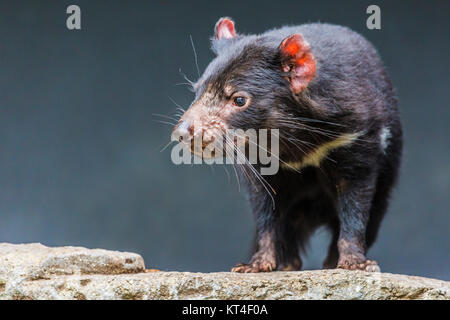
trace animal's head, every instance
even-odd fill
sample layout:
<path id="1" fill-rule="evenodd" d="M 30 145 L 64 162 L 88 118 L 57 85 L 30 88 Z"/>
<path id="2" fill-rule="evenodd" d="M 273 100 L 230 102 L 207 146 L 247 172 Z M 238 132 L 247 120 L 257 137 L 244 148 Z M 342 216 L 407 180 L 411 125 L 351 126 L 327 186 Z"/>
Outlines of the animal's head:
<path id="1" fill-rule="evenodd" d="M 191 145 L 191 151 L 198 154 L 198 150 L 194 150 L 193 144 L 194 138 L 201 138 L 204 146 L 212 142 L 223 135 L 227 129 L 252 129 L 275 128 L 272 120 L 278 118 L 280 113 L 284 113 L 283 107 L 292 103 L 293 99 L 306 88 L 308 84 L 315 76 L 316 63 L 307 43 L 300 34 L 291 34 L 273 46 L 273 40 L 268 36 L 242 36 L 236 33 L 235 24 L 230 18 L 220 18 L 215 27 L 215 34 L 212 40 L 212 49 L 218 56 L 210 63 L 201 77 L 194 85 L 195 99 L 174 128 L 172 134 L 172 140 L 182 141 Z"/>

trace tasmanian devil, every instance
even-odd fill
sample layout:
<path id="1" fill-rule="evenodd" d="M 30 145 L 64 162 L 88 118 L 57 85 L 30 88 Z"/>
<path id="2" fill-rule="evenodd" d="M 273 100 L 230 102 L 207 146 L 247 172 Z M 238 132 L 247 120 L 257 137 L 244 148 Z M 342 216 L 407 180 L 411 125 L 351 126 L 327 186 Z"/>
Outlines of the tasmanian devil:
<path id="1" fill-rule="evenodd" d="M 229 129 L 278 129 L 280 170 L 274 175 L 260 176 L 255 169 L 260 164 L 238 166 L 240 175 L 246 183 L 256 223 L 256 234 L 253 255 L 248 263 L 235 265 L 233 272 L 262 272 L 276 270 L 299 270 L 303 264 L 299 255 L 308 239 L 317 227 L 326 226 L 331 232 L 332 238 L 323 267 L 355 270 L 380 271 L 377 262 L 367 259 L 366 252 L 374 242 L 382 219 L 386 211 L 391 190 L 397 178 L 402 148 L 402 131 L 397 108 L 397 99 L 389 77 L 374 47 L 361 36 L 345 27 L 318 23 L 274 29 L 259 35 L 242 35 L 236 33 L 235 24 L 230 18 L 221 18 L 215 26 L 215 34 L 211 41 L 216 57 L 208 66 L 200 79 L 192 84 L 196 99 L 182 116 L 172 132 L 172 138 L 190 144 L 198 136 L 206 145 Z"/>

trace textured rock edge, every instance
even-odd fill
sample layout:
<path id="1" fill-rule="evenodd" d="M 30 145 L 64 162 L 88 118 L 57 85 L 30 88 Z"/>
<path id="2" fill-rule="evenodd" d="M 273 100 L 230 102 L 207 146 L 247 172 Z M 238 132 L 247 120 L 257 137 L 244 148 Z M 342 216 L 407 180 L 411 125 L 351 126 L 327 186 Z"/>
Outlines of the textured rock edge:
<path id="1" fill-rule="evenodd" d="M 324 270 L 293 272 L 277 272 L 253 274 L 242 274 L 225 272 L 211 273 L 167 272 L 148 272 L 141 256 L 134 253 L 75 247 L 47 247 L 37 243 L 27 244 L 18 244 L 0 243 L 0 299 L 445 299 L 450 300 L 450 282 L 419 277 L 384 273 L 371 273 L 359 271 L 333 270 Z"/>
<path id="2" fill-rule="evenodd" d="M 254 274 L 218 273 L 160 272 L 114 275 L 58 275 L 48 279 L 15 281 L 14 279 L 0 279 L 0 299 L 391 299 L 450 299 L 450 282 L 411 276 L 382 273 L 371 273 L 356 271 L 334 270 L 316 270 L 318 271 L 278 272 Z"/>

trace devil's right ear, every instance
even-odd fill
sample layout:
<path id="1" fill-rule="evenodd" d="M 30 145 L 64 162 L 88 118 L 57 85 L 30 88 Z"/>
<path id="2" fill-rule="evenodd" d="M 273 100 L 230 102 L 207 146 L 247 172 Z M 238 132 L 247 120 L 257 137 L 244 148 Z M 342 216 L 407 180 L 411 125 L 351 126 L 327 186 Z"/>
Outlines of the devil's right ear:
<path id="1" fill-rule="evenodd" d="M 213 51 L 218 55 L 222 50 L 222 49 L 228 45 L 237 38 L 234 21 L 228 17 L 223 17 L 218 20 L 215 26 L 215 31 L 214 36 L 211 40 L 211 46 Z"/>
<path id="2" fill-rule="evenodd" d="M 289 36 L 282 41 L 279 47 L 280 53 L 282 71 L 286 74 L 285 78 L 290 82 L 293 93 L 297 94 L 306 88 L 311 80 L 315 77 L 316 69 L 316 62 L 312 53 L 309 45 L 300 34 L 294 34 Z"/>

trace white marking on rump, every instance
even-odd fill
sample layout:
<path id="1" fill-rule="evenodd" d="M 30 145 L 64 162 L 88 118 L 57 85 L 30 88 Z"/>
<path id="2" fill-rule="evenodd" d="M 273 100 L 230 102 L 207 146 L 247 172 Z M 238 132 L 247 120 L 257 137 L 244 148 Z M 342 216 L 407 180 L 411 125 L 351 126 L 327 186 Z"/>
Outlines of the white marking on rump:
<path id="1" fill-rule="evenodd" d="M 383 127 L 380 132 L 380 143 L 383 151 L 384 153 L 389 145 L 389 140 L 391 137 L 391 133 L 389 128 L 385 127 Z"/>

